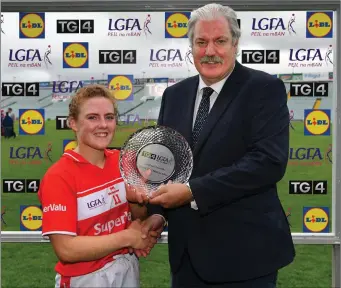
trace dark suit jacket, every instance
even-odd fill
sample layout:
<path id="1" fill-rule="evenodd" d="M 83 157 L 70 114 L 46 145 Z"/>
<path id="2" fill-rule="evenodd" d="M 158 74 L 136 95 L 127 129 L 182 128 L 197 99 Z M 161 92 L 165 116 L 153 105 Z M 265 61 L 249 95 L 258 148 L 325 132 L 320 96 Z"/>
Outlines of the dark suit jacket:
<path id="1" fill-rule="evenodd" d="M 197 211 L 190 208 L 190 204 L 174 209 L 164 209 L 159 206 L 149 206 L 149 214 L 162 213 L 168 221 L 169 258 L 172 272 L 176 272 L 179 267 L 184 250 L 187 249 L 194 268 L 202 279 L 211 282 L 227 282 L 252 279 L 275 271 L 293 261 L 295 252 L 287 219 L 278 197 L 276 183 L 284 176 L 288 159 L 289 141 L 289 117 L 286 90 L 282 81 L 266 73 L 245 67 L 237 62 L 235 68 L 227 80 L 210 112 L 208 119 L 193 153 L 194 161 L 194 168 L 189 182 L 198 207 Z M 193 111 L 200 76 L 194 76 L 167 88 L 163 95 L 158 124 L 170 127 L 178 131 L 191 143 Z"/>

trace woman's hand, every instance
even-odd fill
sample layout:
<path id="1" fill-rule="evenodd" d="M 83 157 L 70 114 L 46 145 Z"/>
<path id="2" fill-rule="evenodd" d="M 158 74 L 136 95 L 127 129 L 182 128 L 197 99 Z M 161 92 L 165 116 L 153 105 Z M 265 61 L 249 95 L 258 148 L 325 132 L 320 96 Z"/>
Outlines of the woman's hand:
<path id="1" fill-rule="evenodd" d="M 148 170 L 144 172 L 143 179 L 141 179 L 141 185 L 134 186 L 127 183 L 125 183 L 126 191 L 126 197 L 128 201 L 128 202 L 137 203 L 143 205 L 147 204 L 149 201 L 149 196 L 147 190 L 147 188 L 145 184 L 151 172 L 152 171 Z"/>

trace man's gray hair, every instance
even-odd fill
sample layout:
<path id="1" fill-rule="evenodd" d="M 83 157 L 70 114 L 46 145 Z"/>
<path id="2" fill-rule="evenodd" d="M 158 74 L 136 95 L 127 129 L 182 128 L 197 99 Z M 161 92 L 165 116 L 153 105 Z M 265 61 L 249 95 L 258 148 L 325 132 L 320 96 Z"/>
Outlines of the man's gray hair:
<path id="1" fill-rule="evenodd" d="M 192 12 L 188 24 L 188 36 L 190 43 L 191 48 L 193 44 L 194 31 L 195 25 L 199 20 L 214 20 L 218 18 L 223 16 L 228 22 L 230 27 L 232 38 L 233 44 L 239 39 L 241 35 L 241 31 L 238 24 L 236 12 L 228 6 L 224 6 L 216 3 L 211 3 L 197 9 Z"/>

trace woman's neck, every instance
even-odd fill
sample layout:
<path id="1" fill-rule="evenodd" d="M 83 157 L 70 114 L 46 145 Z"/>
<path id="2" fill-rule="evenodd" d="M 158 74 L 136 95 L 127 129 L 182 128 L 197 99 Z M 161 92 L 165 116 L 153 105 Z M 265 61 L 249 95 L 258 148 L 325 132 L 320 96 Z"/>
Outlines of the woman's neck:
<path id="1" fill-rule="evenodd" d="M 82 156 L 85 159 L 92 164 L 101 168 L 103 168 L 105 163 L 105 157 L 104 150 L 98 150 L 90 147 L 86 145 L 81 145 L 83 144 L 79 145 L 75 148 L 75 152 L 76 152 Z"/>

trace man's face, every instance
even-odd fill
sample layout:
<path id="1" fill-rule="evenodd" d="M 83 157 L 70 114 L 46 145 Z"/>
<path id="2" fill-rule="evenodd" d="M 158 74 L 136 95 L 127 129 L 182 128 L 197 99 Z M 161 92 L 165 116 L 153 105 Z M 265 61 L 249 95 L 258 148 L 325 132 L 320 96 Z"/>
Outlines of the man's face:
<path id="1" fill-rule="evenodd" d="M 237 43 L 232 43 L 232 37 L 228 21 L 223 17 L 217 18 L 219 19 L 209 21 L 201 20 L 197 22 L 194 29 L 193 46 L 192 50 L 194 62 L 196 68 L 206 84 L 209 85 L 220 81 L 232 70 L 235 60 L 237 47 Z"/>

